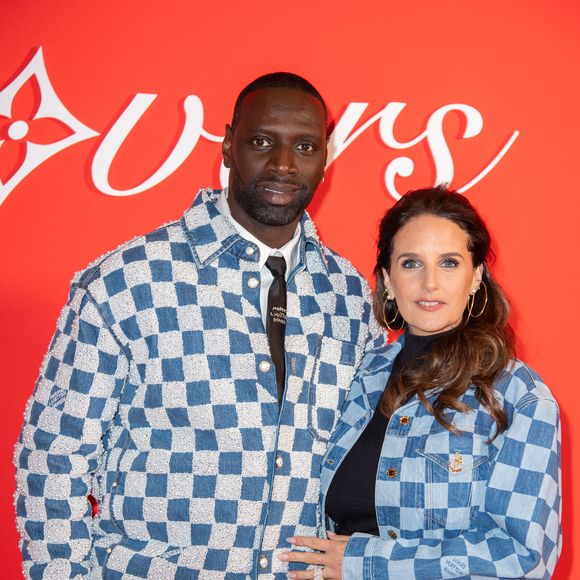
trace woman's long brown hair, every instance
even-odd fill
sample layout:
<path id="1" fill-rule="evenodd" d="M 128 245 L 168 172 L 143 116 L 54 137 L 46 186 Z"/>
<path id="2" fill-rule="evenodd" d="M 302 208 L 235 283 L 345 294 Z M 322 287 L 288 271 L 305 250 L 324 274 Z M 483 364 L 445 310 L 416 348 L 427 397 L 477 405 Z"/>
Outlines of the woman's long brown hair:
<path id="1" fill-rule="evenodd" d="M 449 430 L 456 431 L 446 416 L 449 410 L 467 412 L 471 408 L 460 399 L 471 384 L 475 386 L 477 398 L 490 413 L 496 424 L 495 437 L 507 428 L 507 415 L 494 396 L 494 383 L 515 355 L 513 332 L 508 322 L 509 304 L 500 287 L 493 279 L 487 267 L 487 261 L 492 258 L 488 228 L 466 197 L 442 186 L 408 192 L 386 214 L 380 224 L 375 272 L 376 284 L 373 307 L 376 319 L 385 327 L 385 319 L 395 326 L 402 319 L 391 321 L 397 312 L 395 300 L 384 301 L 385 287 L 382 269 L 390 272 L 393 241 L 399 229 L 415 217 L 429 215 L 449 219 L 463 229 L 468 235 L 468 247 L 475 267 L 483 264 L 483 280 L 487 290 L 487 303 L 484 308 L 485 293 L 482 286 L 474 296 L 473 313 L 484 310 L 478 318 L 468 316 L 467 307 L 461 324 L 440 338 L 419 365 L 404 365 L 398 377 L 393 377 L 383 394 L 380 403 L 380 411 L 389 418 L 398 407 L 415 395 L 440 424 Z M 440 390 L 433 403 L 428 401 L 428 393 L 434 389 Z"/>

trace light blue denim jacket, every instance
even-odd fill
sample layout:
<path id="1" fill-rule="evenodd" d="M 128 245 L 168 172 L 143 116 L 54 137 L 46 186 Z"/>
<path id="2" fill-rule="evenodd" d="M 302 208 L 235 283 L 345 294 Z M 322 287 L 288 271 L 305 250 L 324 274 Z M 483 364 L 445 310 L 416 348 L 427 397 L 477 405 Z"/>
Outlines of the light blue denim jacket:
<path id="1" fill-rule="evenodd" d="M 549 390 L 534 371 L 517 359 L 495 384 L 496 395 L 507 413 L 510 426 L 489 444 L 488 440 L 494 433 L 494 421 L 477 399 L 471 387 L 461 399 L 473 409 L 468 413 L 452 412 L 452 422 L 462 433 L 455 434 L 443 428 L 415 397 L 396 411 L 389 420 L 377 470 L 375 502 L 380 536 L 356 533 L 348 542 L 343 562 L 343 579 L 353 580 L 472 578 L 550 578 L 561 550 L 560 497 L 560 430 L 558 406 Z M 401 342 L 367 353 L 359 369 L 323 462 L 321 510 L 334 474 L 367 425 L 389 377 L 393 362 L 401 347 Z M 326 526 L 332 530 L 333 522 L 327 517 Z"/>
<path id="2" fill-rule="evenodd" d="M 320 524 L 318 509 L 320 464 L 331 432 L 363 354 L 381 334 L 372 316 L 367 284 L 350 263 L 323 246 L 309 217 L 303 216 L 299 264 L 288 276 L 285 397 L 279 413 L 276 379 L 260 309 L 260 278 L 257 246 L 242 238 L 215 206 L 219 191 L 203 190 L 182 219 L 132 241 L 105 256 L 76 276 L 28 407 L 15 455 L 17 471 L 16 509 L 25 573 L 33 578 L 181 579 L 208 578 L 239 580 L 250 578 L 286 578 L 287 565 L 276 558 L 292 534 L 317 534 Z M 87 494 L 97 498 L 100 513 L 93 520 Z"/>

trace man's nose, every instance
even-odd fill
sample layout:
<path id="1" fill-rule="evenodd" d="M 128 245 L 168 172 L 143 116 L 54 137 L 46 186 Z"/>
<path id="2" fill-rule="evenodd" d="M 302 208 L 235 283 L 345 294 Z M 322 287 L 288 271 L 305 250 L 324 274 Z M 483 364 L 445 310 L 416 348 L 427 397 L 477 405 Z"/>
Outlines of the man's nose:
<path id="1" fill-rule="evenodd" d="M 297 169 L 295 161 L 295 152 L 293 147 L 285 145 L 281 145 L 272 149 L 272 155 L 270 163 L 272 169 L 279 175 L 284 175 L 296 173 Z"/>

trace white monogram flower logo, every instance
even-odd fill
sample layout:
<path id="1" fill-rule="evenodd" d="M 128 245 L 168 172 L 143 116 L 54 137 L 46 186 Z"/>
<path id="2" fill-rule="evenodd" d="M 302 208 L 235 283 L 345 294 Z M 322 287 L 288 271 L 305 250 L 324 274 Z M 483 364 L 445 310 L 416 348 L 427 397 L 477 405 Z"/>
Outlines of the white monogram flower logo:
<path id="1" fill-rule="evenodd" d="M 33 170 L 52 156 L 66 148 L 81 141 L 97 136 L 99 133 L 89 128 L 74 117 L 63 104 L 57 95 L 50 82 L 43 59 L 42 48 L 39 48 L 30 61 L 15 79 L 0 92 L 0 152 L 11 161 L 6 180 L 2 180 L 5 174 L 0 174 L 0 206 L 12 190 Z M 32 114 L 25 115 L 19 101 L 25 100 L 23 87 L 32 82 L 36 102 Z M 64 134 L 64 138 L 53 140 Z"/>

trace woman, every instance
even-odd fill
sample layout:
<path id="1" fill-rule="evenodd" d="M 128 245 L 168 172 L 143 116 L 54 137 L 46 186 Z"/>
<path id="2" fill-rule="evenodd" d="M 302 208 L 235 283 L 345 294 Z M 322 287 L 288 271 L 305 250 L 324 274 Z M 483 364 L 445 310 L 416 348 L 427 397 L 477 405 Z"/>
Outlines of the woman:
<path id="1" fill-rule="evenodd" d="M 288 538 L 291 545 L 317 550 L 284 552 L 280 559 L 314 565 L 310 570 L 290 572 L 289 578 L 422 579 L 481 577 L 522 578 L 550 578 L 560 551 L 560 439 L 558 407 L 550 392 L 533 370 L 514 357 L 514 340 L 508 321 L 508 303 L 489 271 L 490 239 L 486 226 L 465 197 L 441 187 L 410 192 L 389 210 L 380 224 L 374 313 L 387 329 L 405 328 L 400 340 L 384 349 L 368 353 L 359 369 L 323 463 L 321 508 L 326 515 L 319 538 Z"/>

